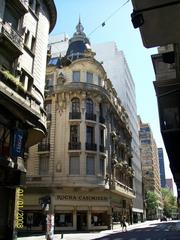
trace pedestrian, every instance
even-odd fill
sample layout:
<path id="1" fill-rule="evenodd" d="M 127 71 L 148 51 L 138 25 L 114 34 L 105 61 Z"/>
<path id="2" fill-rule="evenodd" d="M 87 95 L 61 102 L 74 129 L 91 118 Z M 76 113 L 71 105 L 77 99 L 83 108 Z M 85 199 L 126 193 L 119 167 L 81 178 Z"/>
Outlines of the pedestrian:
<path id="1" fill-rule="evenodd" d="M 127 231 L 127 227 L 126 218 L 124 216 L 121 222 L 122 232 L 125 231 Z"/>

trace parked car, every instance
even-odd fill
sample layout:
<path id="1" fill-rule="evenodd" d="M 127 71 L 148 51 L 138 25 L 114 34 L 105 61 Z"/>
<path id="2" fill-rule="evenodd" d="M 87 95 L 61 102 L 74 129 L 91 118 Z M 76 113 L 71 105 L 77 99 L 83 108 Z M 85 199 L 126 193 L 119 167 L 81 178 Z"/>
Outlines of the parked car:
<path id="1" fill-rule="evenodd" d="M 167 221 L 167 218 L 164 216 L 162 216 L 160 220 L 161 221 Z"/>

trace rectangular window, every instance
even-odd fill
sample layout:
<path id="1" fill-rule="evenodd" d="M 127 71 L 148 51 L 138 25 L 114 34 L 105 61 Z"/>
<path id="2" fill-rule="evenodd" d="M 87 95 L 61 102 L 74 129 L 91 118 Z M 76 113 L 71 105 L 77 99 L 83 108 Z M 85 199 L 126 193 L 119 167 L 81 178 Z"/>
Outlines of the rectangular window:
<path id="1" fill-rule="evenodd" d="M 87 126 L 86 133 L 86 142 L 90 144 L 94 143 L 94 128 L 89 126 Z"/>
<path id="2" fill-rule="evenodd" d="M 50 101 L 49 103 L 47 103 L 45 104 L 45 108 L 47 115 L 47 120 L 51 120 L 51 107 L 52 105 Z"/>
<path id="3" fill-rule="evenodd" d="M 5 2 L 7 3 L 5 7 L 4 17 L 3 21 L 7 24 L 7 28 L 9 25 L 9 28 L 13 28 L 14 30 L 18 30 L 18 28 L 20 17 L 18 13 L 12 5 L 10 5 L 11 3 L 9 2 L 8 4 L 8 1 Z M 12 33 L 16 35 L 15 32 L 10 33 L 12 34 Z M 14 37 L 16 37 L 15 35 Z"/>
<path id="4" fill-rule="evenodd" d="M 73 71 L 73 82 L 80 82 L 80 71 Z"/>
<path id="5" fill-rule="evenodd" d="M 93 81 L 93 74 L 89 72 L 87 72 L 86 75 L 86 81 L 87 83 L 91 83 L 92 85 Z"/>
<path id="6" fill-rule="evenodd" d="M 87 156 L 86 161 L 86 174 L 89 175 L 94 175 L 95 173 L 95 160 L 93 156 Z"/>
<path id="7" fill-rule="evenodd" d="M 104 158 L 100 158 L 100 173 L 103 177 L 104 176 L 104 172 L 105 162 Z"/>
<path id="8" fill-rule="evenodd" d="M 72 175 L 79 175 L 80 173 L 80 160 L 79 156 L 71 156 L 69 162 L 69 174 Z"/>
<path id="9" fill-rule="evenodd" d="M 49 158 L 45 156 L 40 156 L 39 161 L 39 174 L 42 175 L 48 175 L 49 171 Z"/>
<path id="10" fill-rule="evenodd" d="M 100 129 L 100 145 L 103 145 L 104 147 L 104 129 Z"/>
<path id="11" fill-rule="evenodd" d="M 79 126 L 77 125 L 71 125 L 70 128 L 70 142 L 73 143 L 78 143 L 79 141 Z"/>
<path id="12" fill-rule="evenodd" d="M 27 47 L 28 46 L 30 33 L 28 29 L 26 33 L 25 34 L 24 43 Z"/>
<path id="13" fill-rule="evenodd" d="M 71 227 L 73 226 L 73 214 L 72 212 L 66 213 L 68 212 L 62 212 L 60 213 L 56 213 L 55 216 L 55 225 L 58 227 L 62 227 L 66 226 Z"/>
<path id="14" fill-rule="evenodd" d="M 32 36 L 31 43 L 31 50 L 34 54 L 35 50 L 35 44 L 36 40 L 34 36 Z"/>

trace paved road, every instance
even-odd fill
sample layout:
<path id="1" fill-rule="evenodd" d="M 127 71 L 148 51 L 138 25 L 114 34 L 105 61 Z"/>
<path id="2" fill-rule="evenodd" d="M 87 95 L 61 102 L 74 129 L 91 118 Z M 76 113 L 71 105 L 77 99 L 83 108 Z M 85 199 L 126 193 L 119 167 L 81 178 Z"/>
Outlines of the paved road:
<path id="1" fill-rule="evenodd" d="M 114 230 L 108 230 L 99 232 L 87 233 L 73 233 L 69 234 L 67 233 L 63 235 L 63 236 L 59 234 L 55 235 L 54 240 L 61 240 L 59 239 L 68 240 L 96 240 L 94 239 L 101 240 L 180 240 L 180 221 L 161 222 L 157 221 L 150 221 L 152 222 L 147 222 L 140 224 L 133 225 L 128 227 L 128 231 L 126 232 L 122 232 L 120 226 L 116 226 L 115 225 Z M 28 237 L 18 238 L 18 240 L 45 240 L 45 236 L 31 236 L 33 237 Z"/>
<path id="2" fill-rule="evenodd" d="M 150 224 L 149 226 L 145 227 L 138 228 L 124 233 L 120 232 L 114 233 L 107 236 L 97 238 L 95 239 L 102 240 L 180 240 L 180 229 L 178 229 L 177 224 L 172 222 L 170 222 L 166 223 Z"/>

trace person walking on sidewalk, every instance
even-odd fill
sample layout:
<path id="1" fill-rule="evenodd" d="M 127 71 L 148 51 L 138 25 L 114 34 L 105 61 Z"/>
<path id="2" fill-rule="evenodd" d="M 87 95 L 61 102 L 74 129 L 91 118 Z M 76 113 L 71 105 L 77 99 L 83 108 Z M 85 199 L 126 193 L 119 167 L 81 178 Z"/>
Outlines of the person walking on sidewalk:
<path id="1" fill-rule="evenodd" d="M 126 231 L 125 232 L 127 231 L 127 227 L 126 218 L 124 216 L 121 222 L 122 232 Z"/>

